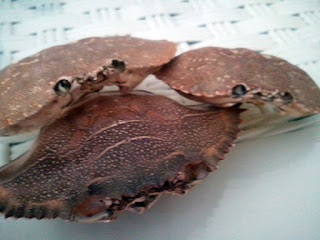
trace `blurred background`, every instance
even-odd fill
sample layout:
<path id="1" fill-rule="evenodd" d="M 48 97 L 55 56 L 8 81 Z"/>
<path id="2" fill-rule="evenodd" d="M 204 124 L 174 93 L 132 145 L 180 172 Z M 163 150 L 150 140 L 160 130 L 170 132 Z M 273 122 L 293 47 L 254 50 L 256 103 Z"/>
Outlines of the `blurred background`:
<path id="1" fill-rule="evenodd" d="M 84 224 L 66 223 L 59 220 L 50 221 L 24 220 L 5 220 L 0 216 L 0 239 L 120 239 L 265 239 L 316 240 L 320 239 L 320 126 L 319 121 L 307 127 L 272 137 L 243 142 L 237 145 L 221 164 L 219 170 L 210 175 L 205 182 L 183 197 L 165 196 L 151 209 L 143 215 L 124 214 L 115 222 L 108 224 Z M 150 39 L 166 39 L 179 43 L 178 53 L 205 46 L 242 47 L 281 57 L 302 68 L 320 85 L 320 0 L 314 0 L 120 0 L 116 1 L 102 0 L 0 0 L 0 69 L 29 55 L 51 46 L 65 43 L 85 37 L 96 36 L 128 35 Z"/>

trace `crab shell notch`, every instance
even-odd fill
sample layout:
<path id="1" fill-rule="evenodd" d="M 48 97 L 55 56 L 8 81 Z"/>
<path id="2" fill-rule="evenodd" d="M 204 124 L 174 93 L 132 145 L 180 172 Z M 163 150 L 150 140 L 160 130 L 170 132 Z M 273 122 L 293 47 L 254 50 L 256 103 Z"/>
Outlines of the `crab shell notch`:
<path id="1" fill-rule="evenodd" d="M 320 92 L 319 88 L 315 83 L 304 71 L 282 59 L 273 56 L 263 55 L 248 49 L 230 49 L 214 47 L 206 47 L 186 52 L 176 57 L 159 71 L 155 73 L 155 75 L 184 96 L 197 101 L 210 103 L 216 106 L 225 107 L 231 106 L 237 103 L 242 103 L 246 102 L 253 103 L 259 106 L 268 103 L 275 107 L 278 112 L 301 116 L 320 112 Z"/>
<path id="2" fill-rule="evenodd" d="M 35 130 L 59 116 L 67 107 L 81 97 L 89 93 L 100 90 L 103 86 L 116 84 L 120 87 L 122 92 L 128 91 L 141 82 L 144 78 L 174 57 L 176 50 L 176 44 L 165 40 L 155 41 L 141 39 L 130 37 L 91 37 L 64 45 L 57 46 L 49 48 L 9 66 L 0 71 L 0 136 L 10 135 Z"/>
<path id="3" fill-rule="evenodd" d="M 25 155 L 1 168 L 0 173 L 0 211 L 7 217 L 24 218 L 61 218 L 69 221 L 92 222 L 114 220 L 122 210 L 130 210 L 140 213 L 149 207 L 162 193 L 183 194 L 207 176 L 207 174 L 217 168 L 218 161 L 222 159 L 233 143 L 239 130 L 238 127 L 240 110 L 234 107 L 222 109 L 212 107 L 207 110 L 198 110 L 185 107 L 165 97 L 143 93 L 120 95 L 101 92 L 89 95 L 78 105 L 68 111 L 59 119 L 42 129 L 40 135 L 33 148 Z"/>

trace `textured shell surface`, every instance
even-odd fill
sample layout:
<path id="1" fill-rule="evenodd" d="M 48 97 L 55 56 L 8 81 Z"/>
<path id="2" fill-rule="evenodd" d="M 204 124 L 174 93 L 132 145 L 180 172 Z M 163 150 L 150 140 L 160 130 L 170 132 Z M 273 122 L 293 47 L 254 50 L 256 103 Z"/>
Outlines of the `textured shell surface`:
<path id="1" fill-rule="evenodd" d="M 122 95 L 100 92 L 89 95 L 67 112 L 59 119 L 42 129 L 40 135 L 32 149 L 21 157 L 0 169 L 0 210 L 6 217 L 47 218 L 60 218 L 71 221 L 93 222 L 114 220 L 121 211 L 130 210 L 140 213 L 149 207 L 162 193 L 183 194 L 200 181 L 210 172 L 217 168 L 218 161 L 223 159 L 237 137 L 240 111 L 237 107 L 227 108 L 192 109 L 181 105 L 165 97 L 140 92 L 133 94 Z"/>
<path id="2" fill-rule="evenodd" d="M 19 132 L 37 128 L 60 113 L 62 107 L 67 105 L 72 101 L 89 92 L 100 90 L 105 85 L 112 84 L 108 80 L 100 82 L 94 87 L 94 83 L 90 85 L 74 91 L 74 87 L 70 90 L 75 92 L 74 96 L 69 95 L 67 96 L 59 97 L 54 90 L 55 86 L 59 80 L 66 79 L 70 82 L 76 78 L 92 74 L 95 77 L 102 68 L 111 64 L 114 59 L 124 61 L 127 69 L 114 80 L 119 82 L 134 81 L 132 88 L 158 67 L 167 62 L 173 57 L 176 51 L 176 44 L 164 40 L 154 41 L 141 39 L 130 37 L 91 37 L 64 45 L 57 46 L 46 49 L 32 56 L 26 58 L 1 70 L 0 75 L 0 88 L 1 92 L 0 97 L 0 135 L 10 135 Z M 27 123 L 23 123 L 27 119 L 31 120 Z"/>
<path id="3" fill-rule="evenodd" d="M 207 47 L 189 51 L 176 57 L 169 63 L 164 66 L 156 75 L 160 79 L 166 82 L 169 86 L 183 94 L 185 96 L 195 100 L 208 102 L 220 106 L 231 106 L 237 103 L 249 102 L 258 103 L 263 103 L 267 102 L 275 105 L 282 110 L 290 112 L 295 112 L 302 115 L 316 113 L 320 113 L 320 89 L 316 84 L 304 71 L 284 60 L 277 57 L 260 54 L 251 50 L 242 48 L 232 49 L 213 47 Z"/>

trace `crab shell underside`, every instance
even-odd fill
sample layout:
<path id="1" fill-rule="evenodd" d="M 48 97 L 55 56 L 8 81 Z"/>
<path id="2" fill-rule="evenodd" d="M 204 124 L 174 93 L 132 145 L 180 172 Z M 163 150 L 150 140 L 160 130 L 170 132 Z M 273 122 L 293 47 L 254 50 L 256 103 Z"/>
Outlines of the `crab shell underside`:
<path id="1" fill-rule="evenodd" d="M 129 91 L 137 85 L 147 76 L 160 68 L 160 66 L 168 62 L 174 57 L 176 50 L 176 44 L 165 40 L 156 41 L 127 37 L 91 37 L 64 45 L 57 46 L 49 48 L 9 66 L 0 71 L 0 136 L 22 133 L 38 129 L 52 120 L 57 118 L 73 103 L 86 94 L 100 90 L 106 85 L 118 85 L 122 92 Z M 120 62 L 125 64 L 120 70 L 117 66 L 113 66 L 112 62 Z"/>
<path id="2" fill-rule="evenodd" d="M 165 97 L 143 93 L 123 95 L 106 93 L 96 93 L 86 97 L 82 102 L 65 113 L 63 117 L 41 130 L 40 136 L 31 150 L 23 156 L 0 169 L 0 211 L 7 217 L 24 218 L 61 218 L 69 221 L 92 222 L 114 220 L 121 211 L 130 210 L 140 213 L 151 206 L 162 193 L 183 194 L 217 168 L 218 161 L 222 159 L 232 145 L 238 132 L 239 116 L 241 110 L 235 107 L 223 109 L 213 108 L 201 110 L 187 108 Z"/>

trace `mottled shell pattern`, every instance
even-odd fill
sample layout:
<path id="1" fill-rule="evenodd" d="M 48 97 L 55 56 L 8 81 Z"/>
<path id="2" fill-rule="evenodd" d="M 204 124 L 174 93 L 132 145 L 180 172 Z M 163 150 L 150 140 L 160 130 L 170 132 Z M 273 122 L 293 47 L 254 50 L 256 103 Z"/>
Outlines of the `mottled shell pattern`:
<path id="1" fill-rule="evenodd" d="M 165 82 L 171 87 L 187 97 L 202 102 L 207 102 L 222 107 L 227 107 L 239 103 L 249 102 L 259 105 L 259 104 L 270 103 L 280 111 L 300 116 L 320 112 L 320 89 L 308 75 L 304 71 L 282 59 L 272 56 L 260 54 L 252 50 L 240 48 L 236 49 L 230 49 L 214 47 L 207 47 L 189 51 L 176 57 L 169 63 L 164 66 L 159 72 L 155 73 L 157 77 Z"/>
<path id="2" fill-rule="evenodd" d="M 218 163 L 233 144 L 238 132 L 239 116 L 240 110 L 236 108 L 212 108 L 208 110 L 200 110 L 187 108 L 165 97 L 143 93 L 122 95 L 105 93 L 92 93 L 76 106 L 66 112 L 62 118 L 43 128 L 33 149 L 19 159 L 8 164 L 0 169 L 0 210 L 6 217 L 45 218 L 60 218 L 70 221 L 90 222 L 114 220 L 122 210 L 132 210 L 140 213 L 147 209 L 162 193 L 183 194 L 193 186 L 207 176 L 207 174 L 217 168 Z"/>
<path id="3" fill-rule="evenodd" d="M 103 86 L 115 84 L 119 85 L 123 91 L 128 91 L 137 85 L 148 75 L 175 56 L 176 44 L 168 41 L 154 41 L 128 37 L 91 37 L 68 44 L 49 48 L 9 66 L 0 71 L 0 135 L 10 135 L 37 129 L 58 117 L 66 107 L 88 93 L 101 90 Z M 113 63 L 123 63 L 120 71 Z"/>
<path id="4" fill-rule="evenodd" d="M 216 169 L 219 162 L 229 150 L 237 136 L 240 110 L 234 104 L 248 102 L 260 106 L 269 102 L 280 112 L 301 116 L 320 112 L 320 90 L 310 77 L 302 70 L 280 58 L 260 54 L 248 49 L 230 49 L 210 47 L 189 51 L 174 58 L 176 44 L 166 41 L 152 41 L 128 37 L 111 37 L 105 38 L 93 37 L 44 50 L 0 71 L 0 135 L 8 135 L 43 127 L 32 149 L 16 160 L 0 168 L 0 211 L 7 217 L 24 218 L 61 218 L 65 220 L 82 222 L 113 221 L 124 209 L 140 213 L 147 209 L 164 193 L 183 194 L 206 177 L 208 173 Z M 123 95 L 119 93 L 99 92 L 104 86 L 117 84 L 121 93 L 126 93 L 135 87 L 147 76 L 152 73 L 184 96 L 202 102 L 206 102 L 224 108 L 208 107 L 204 109 L 187 108 L 167 98 L 142 92 Z"/>

